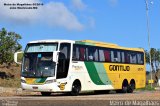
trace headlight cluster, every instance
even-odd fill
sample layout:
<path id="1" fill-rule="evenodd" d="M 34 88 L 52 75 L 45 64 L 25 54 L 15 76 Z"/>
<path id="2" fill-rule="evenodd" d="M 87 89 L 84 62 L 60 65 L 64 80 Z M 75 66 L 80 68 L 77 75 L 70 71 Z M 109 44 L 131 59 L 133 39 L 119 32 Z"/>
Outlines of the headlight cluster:
<path id="1" fill-rule="evenodd" d="M 21 78 L 21 83 L 26 83 L 26 81 L 22 79 Z"/>
<path id="2" fill-rule="evenodd" d="M 52 80 L 46 80 L 45 84 L 47 84 L 51 83 L 56 82 L 56 79 Z"/>

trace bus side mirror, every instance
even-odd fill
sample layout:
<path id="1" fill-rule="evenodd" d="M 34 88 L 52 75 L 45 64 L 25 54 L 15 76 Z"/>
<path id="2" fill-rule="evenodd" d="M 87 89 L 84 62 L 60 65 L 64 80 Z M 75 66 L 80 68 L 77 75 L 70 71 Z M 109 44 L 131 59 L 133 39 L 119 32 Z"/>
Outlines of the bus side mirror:
<path id="1" fill-rule="evenodd" d="M 53 51 L 53 62 L 57 63 L 58 61 L 58 56 L 60 51 Z"/>
<path id="2" fill-rule="evenodd" d="M 18 64 L 23 64 L 20 62 L 18 62 L 18 54 L 23 53 L 22 51 L 20 52 L 15 52 L 14 55 L 14 61 Z M 23 56 L 19 57 L 22 58 L 22 57 Z"/>

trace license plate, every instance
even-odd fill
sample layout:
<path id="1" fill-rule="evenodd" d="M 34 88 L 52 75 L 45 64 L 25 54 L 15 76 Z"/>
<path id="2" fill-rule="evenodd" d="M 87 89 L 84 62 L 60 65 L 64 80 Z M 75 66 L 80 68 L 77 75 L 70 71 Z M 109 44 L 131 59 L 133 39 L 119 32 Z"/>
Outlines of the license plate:
<path id="1" fill-rule="evenodd" d="M 38 89 L 38 87 L 31 87 L 34 89 Z"/>

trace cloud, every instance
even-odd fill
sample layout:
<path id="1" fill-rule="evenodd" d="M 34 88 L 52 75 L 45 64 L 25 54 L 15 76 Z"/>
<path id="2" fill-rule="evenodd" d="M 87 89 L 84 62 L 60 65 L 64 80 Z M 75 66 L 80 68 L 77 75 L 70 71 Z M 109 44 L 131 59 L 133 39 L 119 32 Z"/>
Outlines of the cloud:
<path id="1" fill-rule="evenodd" d="M 41 1 L 39 0 L 0 0 L 0 18 L 1 16 L 0 22 L 2 22 L 2 21 L 6 23 L 22 24 L 35 23 L 40 23 L 49 25 L 55 27 L 62 27 L 71 30 L 82 30 L 84 26 L 80 23 L 75 15 L 70 11 L 68 9 L 63 3 L 59 2 L 49 2 L 45 4 L 42 6 L 38 6 L 38 9 L 9 9 L 10 6 L 4 6 L 4 3 L 11 3 L 9 4 L 18 3 L 41 3 Z"/>
<path id="2" fill-rule="evenodd" d="M 3 20 L 7 22 L 9 21 L 10 22 L 17 22 L 15 23 L 19 22 L 22 23 L 20 22 L 28 21 L 28 22 L 36 19 L 37 17 L 37 11 L 28 9 L 24 10 L 25 9 L 15 9 L 17 10 L 13 9 L 10 9 L 11 6 L 4 6 L 4 3 L 8 4 L 12 4 L 15 3 L 13 4 L 22 3 L 35 3 L 40 1 L 37 0 L 0 0 L 0 12 L 1 10 L 0 14 L 1 20 Z"/>
<path id="3" fill-rule="evenodd" d="M 95 23 L 95 19 L 93 17 L 89 17 L 88 21 L 89 19 L 88 23 L 89 21 L 89 25 L 91 28 L 95 28 L 96 24 Z"/>
<path id="4" fill-rule="evenodd" d="M 62 26 L 68 29 L 73 30 L 71 29 L 77 30 L 81 30 L 83 27 L 83 25 L 79 22 L 78 21 L 76 17 L 77 16 L 73 16 L 75 15 L 73 14 L 65 7 L 63 3 L 55 2 L 57 3 L 53 2 L 51 2 L 47 4 L 42 8 L 41 13 L 42 11 L 42 14 L 46 17 L 42 17 L 44 18 L 48 17 L 48 23 L 52 24 L 50 25 L 58 26 Z"/>
<path id="5" fill-rule="evenodd" d="M 109 5 L 114 6 L 116 6 L 118 4 L 118 0 L 108 0 L 109 4 Z"/>
<path id="6" fill-rule="evenodd" d="M 76 9 L 80 10 L 84 10 L 86 7 L 86 5 L 81 1 L 83 0 L 72 0 L 72 4 Z"/>

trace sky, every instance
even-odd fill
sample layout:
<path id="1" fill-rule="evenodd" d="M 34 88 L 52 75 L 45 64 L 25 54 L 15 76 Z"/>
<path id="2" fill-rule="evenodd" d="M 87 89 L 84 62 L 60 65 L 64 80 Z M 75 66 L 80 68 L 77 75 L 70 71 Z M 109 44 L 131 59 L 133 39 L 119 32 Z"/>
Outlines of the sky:
<path id="1" fill-rule="evenodd" d="M 148 39 L 147 26 L 146 9 L 145 0 L 0 0 L 0 30 L 4 27 L 8 32 L 13 31 L 21 35 L 22 39 L 20 40 L 20 44 L 25 48 L 26 44 L 30 41 L 36 40 L 53 39 L 58 39 L 79 40 L 94 40 L 103 42 L 114 43 L 126 47 L 135 47 L 133 48 L 141 47 L 148 50 Z M 159 40 L 160 38 L 160 0 L 148 0 L 149 10 L 148 10 L 150 33 L 150 41 L 151 47 L 160 48 Z M 22 3 L 20 4 L 27 3 L 43 3 L 43 5 L 38 6 L 38 9 L 10 9 L 9 10 L 10 6 L 4 6 L 4 3 Z"/>

